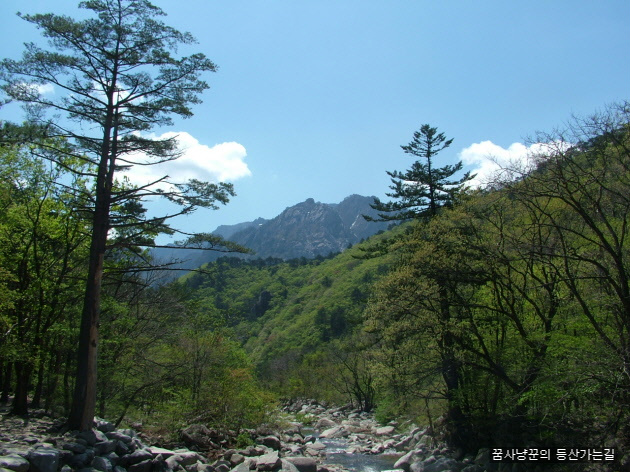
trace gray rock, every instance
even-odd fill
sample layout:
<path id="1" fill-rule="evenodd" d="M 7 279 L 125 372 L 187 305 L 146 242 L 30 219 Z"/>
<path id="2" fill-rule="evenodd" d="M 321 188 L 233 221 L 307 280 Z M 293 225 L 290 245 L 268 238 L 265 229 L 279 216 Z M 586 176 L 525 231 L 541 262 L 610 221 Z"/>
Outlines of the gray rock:
<path id="1" fill-rule="evenodd" d="M 257 470 L 262 471 L 272 471 L 279 468 L 282 464 L 277 451 L 274 451 L 258 457 L 256 466 Z"/>
<path id="2" fill-rule="evenodd" d="M 133 438 L 129 435 L 122 433 L 124 432 L 118 431 L 112 431 L 105 434 L 108 439 L 121 441 L 126 444 L 131 444 Z"/>
<path id="3" fill-rule="evenodd" d="M 335 426 L 333 427 L 325 430 L 320 434 L 320 438 L 330 439 L 335 438 L 343 437 L 345 433 L 346 437 L 348 434 L 344 429 L 343 427 L 339 426 Z"/>
<path id="4" fill-rule="evenodd" d="M 75 454 L 64 461 L 71 467 L 76 470 L 83 468 L 90 464 L 94 458 L 94 453 L 91 449 L 81 454 Z"/>
<path id="5" fill-rule="evenodd" d="M 136 463 L 132 465 L 127 468 L 128 472 L 151 472 L 153 465 L 153 459 L 149 459 Z"/>
<path id="6" fill-rule="evenodd" d="M 231 472 L 250 472 L 249 460 L 238 465 L 231 470 Z"/>
<path id="7" fill-rule="evenodd" d="M 377 428 L 374 433 L 378 436 L 384 436 L 393 434 L 395 430 L 395 426 L 386 426 L 378 428 Z"/>
<path id="8" fill-rule="evenodd" d="M 61 449 L 67 450 L 73 452 L 71 453 L 80 454 L 85 453 L 86 449 L 86 446 L 78 442 L 65 442 L 60 445 Z"/>
<path id="9" fill-rule="evenodd" d="M 30 472 L 57 472 L 59 463 L 60 453 L 57 449 L 50 447 L 40 447 L 31 450 L 27 458 L 31 465 Z"/>
<path id="10" fill-rule="evenodd" d="M 105 441 L 97 442 L 94 446 L 95 455 L 102 456 L 110 453 L 116 450 L 117 441 L 111 440 L 107 440 Z"/>
<path id="11" fill-rule="evenodd" d="M 100 431 L 104 433 L 112 432 L 116 429 L 114 425 L 114 424 L 111 423 L 103 419 L 99 418 L 95 418 L 95 422 L 96 428 Z"/>
<path id="12" fill-rule="evenodd" d="M 113 471 L 113 467 L 110 461 L 103 457 L 97 456 L 92 460 L 91 467 L 92 467 L 97 470 L 104 472 L 111 472 Z"/>
<path id="13" fill-rule="evenodd" d="M 153 456 L 155 459 L 159 455 L 161 455 L 163 459 L 166 459 L 176 454 L 174 451 L 159 447 L 153 446 L 149 446 L 147 449 Z"/>
<path id="14" fill-rule="evenodd" d="M 321 451 L 325 449 L 327 447 L 323 443 L 319 441 L 315 441 L 314 443 L 310 444 L 307 445 L 307 449 L 312 449 L 317 451 Z"/>
<path id="15" fill-rule="evenodd" d="M 317 472 L 317 464 L 316 460 L 312 458 L 302 457 L 288 457 L 284 459 L 293 464 L 297 468 L 299 472 Z"/>
<path id="16" fill-rule="evenodd" d="M 104 433 L 100 431 L 95 429 L 91 429 L 91 430 L 79 432 L 76 436 L 78 440 L 79 439 L 85 440 L 88 446 L 94 446 L 98 442 L 106 441 L 108 438 Z"/>
<path id="17" fill-rule="evenodd" d="M 329 418 L 323 417 L 318 420 L 315 426 L 315 428 L 319 430 L 331 428 L 337 425 L 337 423 Z"/>
<path id="18" fill-rule="evenodd" d="M 17 472 L 27 472 L 30 466 L 30 462 L 21 456 L 16 454 L 9 455 L 0 457 L 0 468 L 8 469 Z"/>
<path id="19" fill-rule="evenodd" d="M 204 458 L 196 452 L 187 450 L 185 451 L 178 451 L 176 455 L 178 459 L 179 464 L 185 467 L 194 464 L 198 461 L 204 461 Z"/>
<path id="20" fill-rule="evenodd" d="M 282 445 L 280 441 L 276 436 L 270 436 L 272 435 L 261 438 L 260 441 L 263 445 L 272 449 L 278 451 L 282 448 Z"/>
<path id="21" fill-rule="evenodd" d="M 295 465 L 290 462 L 286 461 L 285 459 L 281 459 L 281 467 L 279 471 L 280 472 L 299 472 L 299 471 Z"/>
<path id="22" fill-rule="evenodd" d="M 244 462 L 246 457 L 241 454 L 235 453 L 234 453 L 229 457 L 229 461 L 233 468 L 234 467 Z"/>
<path id="23" fill-rule="evenodd" d="M 5 456 L 10 455 L 18 455 L 25 458 L 27 457 L 30 451 L 30 447 L 26 446 L 18 445 L 8 445 L 0 447 L 0 454 Z"/>
<path id="24" fill-rule="evenodd" d="M 130 454 L 135 451 L 130 448 L 128 444 L 127 444 L 121 440 L 117 440 L 116 442 L 116 446 L 115 451 L 118 455 L 122 457 Z"/>
<path id="25" fill-rule="evenodd" d="M 121 457 L 119 462 L 121 466 L 129 470 L 130 466 L 153 459 L 153 456 L 149 450 L 143 449 L 139 449 L 130 454 Z"/>
<path id="26" fill-rule="evenodd" d="M 395 463 L 394 466 L 395 469 L 402 469 L 406 472 L 410 472 L 410 467 L 416 457 L 415 451 L 412 451 L 400 457 Z"/>

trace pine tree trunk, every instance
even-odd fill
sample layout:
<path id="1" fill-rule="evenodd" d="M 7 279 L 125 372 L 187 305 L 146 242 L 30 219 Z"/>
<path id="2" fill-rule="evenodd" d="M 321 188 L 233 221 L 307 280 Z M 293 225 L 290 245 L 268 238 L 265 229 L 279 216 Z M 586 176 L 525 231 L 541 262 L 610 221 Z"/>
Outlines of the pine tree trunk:
<path id="1" fill-rule="evenodd" d="M 80 327 L 76 377 L 76 381 L 71 409 L 68 421 L 68 428 L 83 431 L 88 430 L 92 428 L 96 407 L 98 329 L 99 325 L 101 289 L 109 224 L 110 209 L 116 158 L 116 144 L 115 107 L 109 105 L 105 122 L 99 167 L 96 182 L 95 204 L 92 223 L 92 235 L 89 255 L 87 281 Z M 108 99 L 110 104 L 114 102 L 113 98 L 116 88 L 116 70 L 114 70 L 110 88 L 108 92 Z"/>

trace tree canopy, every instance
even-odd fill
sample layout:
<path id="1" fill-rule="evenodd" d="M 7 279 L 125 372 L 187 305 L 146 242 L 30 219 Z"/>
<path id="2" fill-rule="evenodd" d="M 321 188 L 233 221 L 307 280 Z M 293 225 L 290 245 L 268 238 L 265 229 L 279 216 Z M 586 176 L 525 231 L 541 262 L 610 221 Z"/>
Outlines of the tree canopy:
<path id="1" fill-rule="evenodd" d="M 76 388 L 69 426 L 79 429 L 90 429 L 95 407 L 96 367 L 101 290 L 106 252 L 114 246 L 131 248 L 150 245 L 153 237 L 162 232 L 174 233 L 167 220 L 177 215 L 190 213 L 199 207 L 217 208 L 217 203 L 225 204 L 234 193 L 232 184 L 203 182 L 193 179 L 187 182 L 173 182 L 166 176 L 138 187 L 124 181 L 121 172 L 133 166 L 153 165 L 180 157 L 176 138 L 156 139 L 142 134 L 154 128 L 172 124 L 172 116 L 191 117 L 193 105 L 200 102 L 200 94 L 209 87 L 200 75 L 217 70 L 215 64 L 200 53 L 178 58 L 172 54 L 178 46 L 191 44 L 195 39 L 188 33 L 182 33 L 158 20 L 165 13 L 147 0 L 92 0 L 81 2 L 78 6 L 92 12 L 92 18 L 79 21 L 52 13 L 21 16 L 27 21 L 35 25 L 49 41 L 50 51 L 31 43 L 27 44 L 21 60 L 3 60 L 0 64 L 1 88 L 9 99 L 23 103 L 28 113 L 29 123 L 43 129 L 47 138 L 63 138 L 68 142 L 65 150 L 51 149 L 44 140 L 37 143 L 42 156 L 90 180 L 91 184 L 84 188 L 74 188 L 83 206 L 76 209 L 90 214 L 91 230 L 88 270 L 80 335 Z M 152 196 L 163 197 L 180 206 L 179 212 L 150 218 L 141 207 L 142 199 Z M 85 162 L 80 171 L 75 167 L 67 167 L 67 157 Z M 45 88 L 54 86 L 57 93 L 47 95 Z M 214 237 L 207 237 L 213 246 L 220 242 Z M 48 116 L 50 109 L 58 115 Z"/>

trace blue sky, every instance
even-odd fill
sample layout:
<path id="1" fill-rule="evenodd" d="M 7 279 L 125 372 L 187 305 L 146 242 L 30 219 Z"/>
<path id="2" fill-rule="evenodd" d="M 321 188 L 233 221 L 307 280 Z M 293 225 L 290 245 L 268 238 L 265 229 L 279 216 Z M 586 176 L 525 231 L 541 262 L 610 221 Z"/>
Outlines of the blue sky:
<path id="1" fill-rule="evenodd" d="M 204 103 L 195 107 L 195 116 L 154 133 L 178 132 L 189 146 L 190 154 L 175 173 L 197 168 L 202 177 L 227 179 L 235 184 L 237 197 L 219 211 L 200 211 L 179 224 L 186 230 L 210 231 L 219 225 L 273 217 L 289 206 L 309 198 L 332 204 L 353 193 L 383 197 L 389 183 L 385 170 L 404 170 L 412 163 L 400 148 L 423 123 L 430 123 L 455 141 L 439 157 L 439 163 L 453 163 L 465 157 L 472 170 L 488 155 L 522 151 L 527 138 L 539 130 L 550 131 L 574 115 L 588 115 L 610 103 L 630 98 L 630 3 L 626 0 L 435 1 L 309 0 L 153 0 L 166 12 L 165 23 L 195 35 L 199 43 L 186 52 L 203 52 L 218 65 L 219 71 L 206 77 L 211 87 L 203 96 Z M 0 57 L 18 58 L 24 41 L 41 41 L 36 29 L 15 15 L 17 10 L 27 13 L 55 12 L 77 16 L 76 0 L 5 0 L 0 6 Z M 0 117 L 8 118 L 15 110 L 5 107 Z"/>

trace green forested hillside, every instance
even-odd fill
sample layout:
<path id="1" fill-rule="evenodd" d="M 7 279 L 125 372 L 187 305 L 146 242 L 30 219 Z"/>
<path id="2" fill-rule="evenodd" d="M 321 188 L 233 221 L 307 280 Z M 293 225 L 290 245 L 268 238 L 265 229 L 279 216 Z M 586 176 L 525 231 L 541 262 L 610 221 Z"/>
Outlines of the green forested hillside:
<path id="1" fill-rule="evenodd" d="M 320 366 L 313 364 L 313 359 L 327 351 L 331 344 L 347 339 L 362 326 L 362 314 L 370 295 L 372 284 L 387 272 L 393 260 L 392 256 L 368 259 L 362 258 L 366 244 L 362 243 L 331 258 L 299 259 L 287 261 L 270 259 L 247 262 L 236 258 L 225 258 L 203 267 L 204 272 L 185 277 L 183 281 L 190 291 L 190 299 L 197 309 L 212 311 L 230 327 L 250 356 L 262 381 L 282 396 L 317 396 L 342 399 L 339 391 L 331 391 L 335 386 L 322 381 L 320 386 L 315 380 Z M 384 239 L 377 235 L 374 240 Z M 305 386 L 305 378 L 310 379 Z"/>
<path id="2" fill-rule="evenodd" d="M 460 195 L 457 203 L 351 250 L 327 261 L 259 262 L 256 266 L 227 261 L 207 268 L 211 275 L 197 275 L 186 280 L 196 304 L 217 307 L 254 362 L 260 380 L 279 395 L 348 399 L 367 409 L 375 405 L 382 418 L 400 415 L 445 416 L 445 438 L 468 449 L 481 444 L 522 444 L 528 441 L 564 443 L 626 437 L 627 412 L 630 408 L 630 255 L 627 238 L 630 209 L 630 150 L 627 107 L 621 106 L 601 115 L 572 123 L 563 133 L 540 136 L 541 152 L 526 165 L 505 170 L 512 174 L 489 189 Z M 373 258 L 355 259 L 372 247 Z"/>
<path id="3" fill-rule="evenodd" d="M 147 251 L 124 252 L 113 246 L 107 253 L 102 305 L 97 410 L 100 415 L 121 421 L 131 419 L 170 434 L 191 420 L 234 431 L 264 422 L 276 398 L 309 397 L 375 410 L 380 420 L 404 417 L 430 424 L 447 442 L 475 452 L 481 446 L 566 445 L 627 446 L 630 403 L 630 108 L 623 103 L 593 117 L 573 121 L 561 132 L 538 136 L 540 152 L 488 188 L 453 192 L 447 203 L 329 258 L 283 260 L 222 258 L 168 286 L 158 287 L 137 268 Z M 73 196 L 52 185 L 67 177 L 61 169 L 52 170 L 28 153 L 28 146 L 13 143 L 0 148 L 0 382 L 3 402 L 12 397 L 16 414 L 34 405 L 67 415 L 72 388 L 81 282 L 85 279 L 86 234 L 90 232 Z"/>

